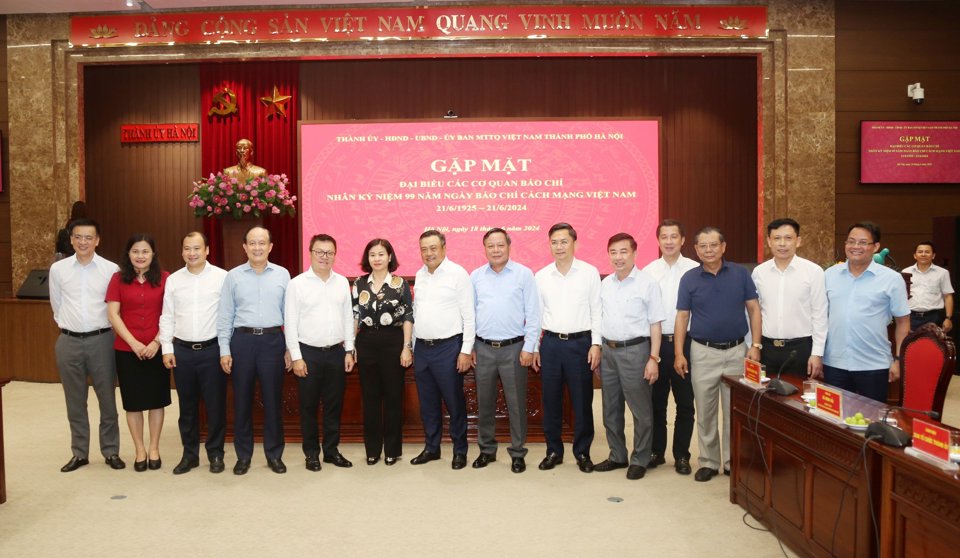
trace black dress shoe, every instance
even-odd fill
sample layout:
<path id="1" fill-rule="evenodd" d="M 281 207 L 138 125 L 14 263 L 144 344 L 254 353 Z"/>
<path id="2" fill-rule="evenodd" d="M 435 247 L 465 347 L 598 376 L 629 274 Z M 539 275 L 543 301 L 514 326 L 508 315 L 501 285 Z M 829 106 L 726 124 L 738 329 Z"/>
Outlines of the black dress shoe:
<path id="1" fill-rule="evenodd" d="M 151 470 L 158 470 L 160 469 L 162 465 L 162 461 L 160 457 L 159 456 L 156 460 L 150 459 L 148 459 L 148 468 Z"/>
<path id="2" fill-rule="evenodd" d="M 74 471 L 79 468 L 90 463 L 87 458 L 81 458 L 74 456 L 59 470 L 65 473 Z"/>
<path id="3" fill-rule="evenodd" d="M 316 472 L 321 470 L 321 463 L 319 457 L 316 455 L 310 455 L 305 457 L 305 468 L 310 471 Z"/>
<path id="4" fill-rule="evenodd" d="M 591 459 L 588 455 L 584 454 L 576 455 L 576 460 L 579 468 L 581 472 L 588 473 L 592 472 L 594 469 L 594 465 Z"/>
<path id="5" fill-rule="evenodd" d="M 545 458 L 544 458 L 537 467 L 541 470 L 549 470 L 553 469 L 556 465 L 563 464 L 562 456 L 556 453 L 551 452 L 547 454 Z"/>
<path id="6" fill-rule="evenodd" d="M 399 457 L 386 457 L 385 456 L 384 461 L 387 466 L 391 466 L 395 464 L 396 464 L 399 459 Z"/>
<path id="7" fill-rule="evenodd" d="M 410 463 L 414 465 L 418 465 L 427 463 L 435 460 L 439 460 L 441 456 L 439 451 L 435 453 L 427 451 L 425 448 L 421 453 L 412 459 L 411 459 Z"/>
<path id="8" fill-rule="evenodd" d="M 705 467 L 701 467 L 695 474 L 695 481 L 700 482 L 705 482 L 711 480 L 715 476 L 719 474 L 719 470 Z"/>
<path id="9" fill-rule="evenodd" d="M 337 467 L 345 468 L 349 468 L 353 466 L 352 462 L 348 461 L 339 451 L 331 455 L 324 454 L 323 461 L 327 463 L 330 463 Z"/>
<path id="10" fill-rule="evenodd" d="M 250 459 L 238 459 L 233 469 L 233 473 L 236 475 L 245 475 L 248 471 L 250 467 Z"/>
<path id="11" fill-rule="evenodd" d="M 452 461 L 451 466 L 453 470 L 458 470 L 462 469 L 466 466 L 467 462 L 467 458 L 466 454 L 455 454 Z"/>
<path id="12" fill-rule="evenodd" d="M 125 465 L 124 461 L 117 455 L 111 455 L 105 459 L 106 464 L 110 466 L 112 469 L 117 470 L 124 469 Z"/>
<path id="13" fill-rule="evenodd" d="M 173 472 L 174 475 L 180 475 L 189 472 L 190 470 L 199 466 L 199 458 L 192 458 L 184 456 L 178 464 L 174 467 Z"/>
<path id="14" fill-rule="evenodd" d="M 273 459 L 268 458 L 267 461 L 268 465 L 272 471 L 278 474 L 282 474 L 286 473 L 287 469 L 281 458 Z"/>
<path id="15" fill-rule="evenodd" d="M 676 461 L 675 465 L 675 469 L 677 473 L 683 475 L 687 475 L 691 474 L 692 470 L 689 461 L 689 459 L 684 457 Z"/>
<path id="16" fill-rule="evenodd" d="M 526 470 L 526 466 L 525 461 L 523 457 L 512 457 L 511 471 L 514 473 L 521 473 Z"/>
<path id="17" fill-rule="evenodd" d="M 366 460 L 367 465 L 370 466 L 374 465 L 379 462 L 379 456 L 375 457 L 367 457 Z"/>
<path id="18" fill-rule="evenodd" d="M 594 466 L 594 470 L 600 472 L 606 472 L 618 469 L 627 468 L 628 464 L 624 463 L 617 462 L 607 459 Z"/>
<path id="19" fill-rule="evenodd" d="M 475 460 L 472 464 L 472 468 L 478 469 L 486 467 L 490 463 L 496 461 L 496 456 L 493 454 L 481 453 Z"/>
<path id="20" fill-rule="evenodd" d="M 626 478 L 630 480 L 637 480 L 643 478 L 646 472 L 646 468 L 642 466 L 638 465 L 630 465 L 628 469 L 626 474 Z"/>
<path id="21" fill-rule="evenodd" d="M 221 473 L 225 470 L 225 466 L 224 461 L 222 456 L 218 456 L 210 458 L 209 471 L 216 474 Z"/>
<path id="22" fill-rule="evenodd" d="M 647 467 L 649 469 L 653 469 L 660 465 L 665 464 L 665 459 L 661 454 L 653 453 Z"/>
<path id="23" fill-rule="evenodd" d="M 137 472 L 145 472 L 147 469 L 147 460 L 142 460 L 144 461 L 135 461 L 134 464 L 134 470 Z"/>
<path id="24" fill-rule="evenodd" d="M 730 469 L 725 469 L 724 468 L 723 473 L 725 476 L 730 476 L 731 474 Z"/>

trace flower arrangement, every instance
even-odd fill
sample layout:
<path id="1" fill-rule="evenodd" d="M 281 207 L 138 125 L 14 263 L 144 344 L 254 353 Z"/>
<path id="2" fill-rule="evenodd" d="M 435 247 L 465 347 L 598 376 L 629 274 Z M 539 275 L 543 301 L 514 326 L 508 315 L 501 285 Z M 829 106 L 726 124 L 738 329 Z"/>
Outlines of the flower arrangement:
<path id="1" fill-rule="evenodd" d="M 240 219 L 245 215 L 252 215 L 258 217 L 265 214 L 284 215 L 295 215 L 295 206 L 296 196 L 291 195 L 287 188 L 289 181 L 285 174 L 251 178 L 244 183 L 221 172 L 195 182 L 187 204 L 193 208 L 196 216 L 219 217 L 229 215 L 236 219 Z"/>

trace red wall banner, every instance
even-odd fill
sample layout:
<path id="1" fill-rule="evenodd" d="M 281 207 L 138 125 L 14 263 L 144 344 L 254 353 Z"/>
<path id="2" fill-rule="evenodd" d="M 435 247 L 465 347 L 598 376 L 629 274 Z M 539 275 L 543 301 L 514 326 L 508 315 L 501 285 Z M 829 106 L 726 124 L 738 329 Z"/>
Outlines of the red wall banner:
<path id="1" fill-rule="evenodd" d="M 861 183 L 960 183 L 960 121 L 861 121 Z"/>
<path id="2" fill-rule="evenodd" d="M 206 44 L 226 42 L 421 40 L 426 39 L 482 39 L 501 38 L 524 39 L 581 38 L 694 37 L 766 37 L 767 14 L 765 6 L 698 6 L 676 5 L 648 6 L 592 5 L 588 6 L 464 6 L 339 9 L 238 11 L 209 11 L 194 13 L 164 13 L 80 16 L 71 18 L 71 44 L 75 47 L 100 46 L 131 46 L 143 44 Z"/>

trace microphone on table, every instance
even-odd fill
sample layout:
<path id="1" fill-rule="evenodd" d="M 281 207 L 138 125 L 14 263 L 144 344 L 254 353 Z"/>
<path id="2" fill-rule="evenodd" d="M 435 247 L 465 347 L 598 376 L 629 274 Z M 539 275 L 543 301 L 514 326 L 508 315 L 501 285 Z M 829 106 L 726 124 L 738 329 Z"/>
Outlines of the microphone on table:
<path id="1" fill-rule="evenodd" d="M 886 422 L 888 416 L 890 411 L 895 409 L 915 413 L 922 414 L 929 417 L 934 420 L 940 420 L 941 416 L 939 412 L 908 408 L 900 406 L 894 406 L 886 409 L 880 421 L 871 423 L 867 428 L 865 434 L 867 438 L 876 438 L 883 444 L 895 447 L 904 447 L 911 444 L 911 436 L 901 429 L 891 425 Z"/>
<path id="2" fill-rule="evenodd" d="M 797 350 L 792 350 L 787 359 L 783 363 L 778 372 L 777 377 L 769 382 L 768 389 L 772 391 L 778 395 L 782 395 L 786 396 L 794 394 L 798 392 L 798 388 L 792 384 L 781 379 L 782 373 L 788 363 L 793 360 L 797 353 Z"/>

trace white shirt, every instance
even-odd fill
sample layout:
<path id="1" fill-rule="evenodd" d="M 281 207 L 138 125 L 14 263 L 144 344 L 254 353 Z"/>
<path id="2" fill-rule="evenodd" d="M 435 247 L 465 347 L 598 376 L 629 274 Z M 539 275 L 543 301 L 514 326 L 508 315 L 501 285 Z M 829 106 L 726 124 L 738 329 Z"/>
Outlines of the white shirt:
<path id="1" fill-rule="evenodd" d="M 908 302 L 911 311 L 923 312 L 945 308 L 944 295 L 954 293 L 949 274 L 947 270 L 932 263 L 924 273 L 915 265 L 905 268 L 902 273 L 911 274 L 911 281 L 910 296 Z"/>
<path id="2" fill-rule="evenodd" d="M 475 316 L 473 287 L 468 274 L 464 268 L 445 258 L 431 274 L 425 265 L 417 271 L 415 278 L 413 307 L 414 317 L 414 337 L 421 339 L 445 339 L 458 334 L 464 335 L 461 353 L 468 354 L 472 352 L 475 339 Z"/>
<path id="3" fill-rule="evenodd" d="M 662 324 L 662 335 L 670 335 L 674 333 L 676 320 L 678 291 L 681 277 L 689 270 L 699 266 L 697 262 L 680 254 L 676 262 L 671 267 L 662 257 L 646 265 L 642 271 L 650 275 L 658 282 L 662 299 L 662 304 L 667 316 Z"/>
<path id="4" fill-rule="evenodd" d="M 824 271 L 819 265 L 795 255 L 783 272 L 779 270 L 773 258 L 757 266 L 751 274 L 758 292 L 762 321 L 762 336 L 774 339 L 792 339 L 813 336 L 811 355 L 823 357 L 827 330 L 828 304 L 824 280 Z"/>
<path id="5" fill-rule="evenodd" d="M 331 270 L 329 278 L 325 282 L 311 268 L 292 279 L 287 287 L 285 299 L 284 318 L 284 333 L 287 347 L 293 360 L 302 359 L 300 343 L 315 347 L 326 347 L 343 343 L 345 351 L 352 351 L 354 347 L 354 333 L 352 297 L 349 283 L 345 277 Z"/>
<path id="6" fill-rule="evenodd" d="M 601 341 L 602 310 L 601 309 L 599 272 L 593 265 L 580 260 L 574 259 L 566 275 L 560 273 L 555 263 L 551 263 L 536 273 L 535 278 L 540 299 L 542 329 L 550 332 L 567 334 L 585 331 L 591 331 L 592 344 L 599 345 Z"/>
<path id="7" fill-rule="evenodd" d="M 664 320 L 666 314 L 663 308 L 659 286 L 651 276 L 634 267 L 621 282 L 615 273 L 609 275 L 601 281 L 602 324 L 601 330 L 603 338 L 614 341 L 624 341 L 639 337 L 650 337 L 650 326 Z"/>
<path id="8" fill-rule="evenodd" d="M 110 327 L 105 299 L 107 287 L 111 278 L 120 269 L 116 264 L 94 253 L 92 260 L 86 265 L 82 265 L 74 255 L 58 261 L 51 266 L 49 274 L 49 287 L 50 301 L 56 323 L 60 328 L 80 333 L 93 331 Z"/>
<path id="9" fill-rule="evenodd" d="M 168 276 L 165 286 L 161 316 L 159 322 L 159 338 L 161 345 L 162 354 L 173 354 L 173 337 L 190 342 L 200 342 L 209 340 L 217 337 L 217 314 L 222 287 L 227 271 L 208 262 L 198 274 L 191 273 L 185 266 Z"/>

